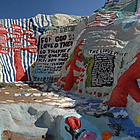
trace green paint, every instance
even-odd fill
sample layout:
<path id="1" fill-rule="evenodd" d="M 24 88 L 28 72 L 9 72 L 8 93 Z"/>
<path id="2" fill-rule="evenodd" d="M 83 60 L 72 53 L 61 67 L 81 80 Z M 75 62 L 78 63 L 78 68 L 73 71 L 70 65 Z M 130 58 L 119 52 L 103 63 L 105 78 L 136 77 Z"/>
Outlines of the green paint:
<path id="1" fill-rule="evenodd" d="M 57 18 L 54 14 L 52 17 L 51 15 L 52 25 L 53 26 L 57 26 L 58 25 Z"/>
<path id="2" fill-rule="evenodd" d="M 116 14 L 117 19 L 118 18 L 122 18 L 123 16 L 123 15 L 121 11 L 117 11 Z"/>
<path id="3" fill-rule="evenodd" d="M 92 69 L 94 62 L 94 57 L 86 57 L 84 58 L 88 60 L 87 72 L 86 70 L 87 77 L 86 82 L 86 84 L 85 82 L 86 87 L 91 87 L 92 73 Z"/>
<path id="4" fill-rule="evenodd" d="M 70 17 L 75 19 L 76 20 L 80 18 L 81 18 L 81 16 L 69 15 Z"/>
<path id="5" fill-rule="evenodd" d="M 138 0 L 136 0 L 136 4 L 135 7 L 133 15 L 134 14 L 135 16 L 135 12 L 137 11 L 137 8 Z"/>
<path id="6" fill-rule="evenodd" d="M 110 112 L 108 112 L 100 114 L 94 113 L 94 117 L 99 118 L 103 115 L 106 116 L 113 118 L 114 118 L 114 114 Z"/>
<path id="7" fill-rule="evenodd" d="M 69 31 L 74 31 L 74 30 L 76 26 L 77 25 L 71 25 L 62 27 L 64 30 L 64 32 L 68 32 L 67 31 L 67 29 L 70 28 L 72 29 Z M 60 32 L 63 32 L 61 29 L 60 28 Z"/>
<path id="8" fill-rule="evenodd" d="M 74 57 L 74 55 L 76 51 L 75 49 L 70 56 L 70 58 L 66 63 L 70 62 Z"/>

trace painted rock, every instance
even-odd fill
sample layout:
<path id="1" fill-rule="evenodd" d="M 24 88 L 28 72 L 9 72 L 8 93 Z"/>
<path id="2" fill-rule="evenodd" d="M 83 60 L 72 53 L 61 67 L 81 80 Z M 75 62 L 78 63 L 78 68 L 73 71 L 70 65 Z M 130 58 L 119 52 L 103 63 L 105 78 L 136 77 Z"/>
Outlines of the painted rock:
<path id="1" fill-rule="evenodd" d="M 95 133 L 91 131 L 87 131 L 80 139 L 81 140 L 96 140 L 97 136 L 96 133 Z"/>

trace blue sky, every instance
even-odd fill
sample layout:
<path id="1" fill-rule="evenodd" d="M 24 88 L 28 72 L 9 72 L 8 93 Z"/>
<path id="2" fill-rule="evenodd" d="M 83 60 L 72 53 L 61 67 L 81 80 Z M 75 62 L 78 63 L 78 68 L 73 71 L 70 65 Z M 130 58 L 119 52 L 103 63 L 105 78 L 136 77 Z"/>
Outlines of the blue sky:
<path id="1" fill-rule="evenodd" d="M 94 11 L 103 6 L 104 6 L 105 0 L 1 0 L 0 5 L 0 19 L 11 18 L 15 19 L 20 18 L 28 18 L 36 16 L 37 14 L 41 14 L 52 15 L 58 13 L 74 15 L 81 16 L 86 16 L 90 15 Z"/>

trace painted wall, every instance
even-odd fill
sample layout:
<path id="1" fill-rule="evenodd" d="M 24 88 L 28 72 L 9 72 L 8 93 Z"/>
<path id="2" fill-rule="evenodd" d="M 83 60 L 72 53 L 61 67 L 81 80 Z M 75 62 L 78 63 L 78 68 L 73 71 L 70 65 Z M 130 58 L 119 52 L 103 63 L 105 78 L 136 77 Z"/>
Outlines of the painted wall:
<path id="1" fill-rule="evenodd" d="M 38 53 L 37 51 L 38 47 L 36 46 L 39 42 L 39 36 L 43 34 L 44 29 L 52 24 L 51 21 L 50 16 L 42 15 L 41 16 L 40 14 L 35 17 L 27 19 L 1 19 L 0 22 L 1 27 L 0 30 L 1 34 L 0 57 L 0 63 L 2 67 L 1 75 L 1 81 L 6 82 L 12 82 L 22 80 L 31 80 L 30 65 L 37 59 Z"/>
<path id="2" fill-rule="evenodd" d="M 33 80 L 42 80 L 42 79 L 51 81 L 51 80 L 55 81 L 59 81 L 58 80 L 61 74 L 64 63 L 68 60 L 69 56 L 69 51 L 71 50 L 75 36 L 75 33 L 71 31 L 69 32 L 63 32 L 61 33 L 51 32 L 55 34 L 52 35 L 46 34 L 42 36 L 41 36 L 40 40 L 40 44 L 38 58 L 36 65 L 35 64 L 32 70 Z M 41 75 L 42 73 L 42 77 Z"/>
<path id="3" fill-rule="evenodd" d="M 22 80 L 49 81 L 48 85 L 46 84 L 45 91 L 52 89 L 53 85 L 60 86 L 59 91 L 62 87 L 66 94 L 73 93 L 78 94 L 81 98 L 85 99 L 85 102 L 79 103 L 81 108 L 77 110 L 78 115 L 69 114 L 63 117 L 60 128 L 62 138 L 70 138 L 83 140 L 88 134 L 88 132 L 96 139 L 120 139 L 124 140 L 129 138 L 135 139 L 139 139 L 140 133 L 140 76 L 139 72 L 140 66 L 140 21 L 139 16 L 135 15 L 135 11 L 139 12 L 139 3 L 137 6 L 137 1 L 120 1 L 125 3 L 110 6 L 106 6 L 98 10 L 88 19 L 71 21 L 72 16 L 69 21 L 70 26 L 68 25 L 61 27 L 60 26 L 64 21 L 59 19 L 60 15 L 49 16 L 39 15 L 33 18 L 25 20 L 13 20 L 9 19 L 5 20 L 0 20 L 0 49 L 1 81 L 6 82 L 10 82 Z M 84 107 L 88 105 L 89 108 L 85 111 Z M 79 114 L 88 119 L 84 120 Z M 101 123 L 101 122 L 104 122 L 104 130 Z M 82 96 L 86 96 L 90 98 L 81 97 Z M 90 124 L 87 127 L 86 123 Z M 90 123 L 86 121 L 89 120 Z"/>
<path id="4" fill-rule="evenodd" d="M 135 15 L 135 10 L 137 10 L 137 5 L 134 6 L 134 0 L 128 4 L 120 6 L 118 11 L 109 11 L 108 7 L 104 7 L 101 11 L 101 9 L 95 13 L 94 12 L 95 16 L 90 17 L 94 19 L 89 19 L 90 23 L 88 23 L 86 28 L 83 29 L 79 35 L 75 40 L 75 46 L 70 52 L 70 59 L 65 63 L 64 67 L 60 81 L 65 84 L 63 90 L 78 94 L 78 95 L 92 97 L 98 102 L 98 100 L 102 100 L 103 103 L 109 107 L 107 112 L 110 113 L 115 111 L 119 114 L 118 117 L 123 115 L 122 121 L 127 120 L 126 124 L 121 122 L 119 118 L 108 119 L 112 122 L 109 126 L 113 129 L 118 131 L 117 124 L 120 128 L 120 131 L 137 139 L 139 139 L 139 132 L 140 123 L 139 119 L 140 95 L 139 81 L 140 77 L 139 72 L 140 65 L 139 61 L 140 53 L 140 22 L 139 17 Z M 97 108 L 93 109 L 91 107 L 92 113 L 88 114 L 98 118 L 103 110 L 99 113 Z M 126 117 L 124 111 L 121 115 L 121 111 L 117 110 L 123 110 L 127 112 L 128 116 Z M 126 13 L 125 9 L 128 7 L 131 8 Z M 114 9 L 119 7 L 114 5 Z M 133 131 L 135 134 L 130 133 Z M 109 8 L 112 9 L 112 7 Z M 127 126 L 127 128 L 124 127 Z"/>
<path id="5" fill-rule="evenodd" d="M 67 24 L 68 25 L 72 24 L 73 29 L 79 21 L 78 22 L 74 24 L 73 20 L 74 21 L 82 17 L 80 17 L 61 14 L 51 15 L 46 15 L 38 14 L 37 16 L 27 19 L 0 19 L 0 57 L 1 73 L 1 77 L 0 81 L 3 82 L 25 81 L 35 80 L 32 73 L 33 67 L 32 69 L 31 65 L 35 64 L 33 63 L 40 59 L 41 54 L 41 49 L 40 51 L 38 50 L 43 48 L 40 47 L 40 40 L 42 45 L 43 41 L 39 39 L 43 34 L 46 31 L 47 27 L 54 28 L 60 26 L 60 24 L 63 24 L 63 26 Z M 42 80 L 40 75 L 38 80 Z M 53 17 L 57 17 L 58 19 L 56 19 Z M 60 18 L 63 19 L 60 21 L 59 19 Z M 64 31 L 62 32 L 66 32 L 64 27 Z M 40 73 L 40 71 L 36 73 Z"/>

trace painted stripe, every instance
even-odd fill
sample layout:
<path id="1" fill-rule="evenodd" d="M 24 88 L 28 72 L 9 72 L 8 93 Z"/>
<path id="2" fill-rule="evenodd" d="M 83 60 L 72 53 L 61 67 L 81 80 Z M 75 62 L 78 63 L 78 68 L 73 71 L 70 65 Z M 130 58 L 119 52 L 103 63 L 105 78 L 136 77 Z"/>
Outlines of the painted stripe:
<path id="1" fill-rule="evenodd" d="M 0 26 L 9 27 L 13 24 L 15 24 L 20 25 L 23 30 L 33 30 L 34 32 L 34 36 L 32 37 L 36 37 L 38 42 L 37 41 L 38 46 L 40 42 L 40 39 L 39 39 L 43 32 L 48 26 L 52 25 L 51 16 L 47 15 L 42 15 L 40 14 L 35 17 L 27 19 L 23 18 L 25 19 L 0 19 Z M 14 54 L 13 49 L 10 49 L 9 55 L 0 53 L 0 64 L 2 65 L 2 69 L 1 80 L 3 82 L 14 82 L 16 78 L 16 71 L 14 65 Z M 27 74 L 29 78 L 29 81 L 31 78 L 30 67 L 33 62 L 37 60 L 38 54 L 39 53 L 33 54 L 35 53 L 30 53 L 26 50 L 22 50 L 24 51 L 21 51 L 21 55 L 22 63 L 24 70 L 27 71 Z M 26 47 L 31 44 L 23 39 L 19 39 L 24 46 L 25 47 Z M 17 40 L 15 39 L 11 39 L 13 40 L 7 40 L 7 46 L 12 47 L 13 42 Z M 12 33 L 13 31 L 12 27 L 7 30 Z M 13 35 L 7 34 L 7 37 L 11 37 Z M 24 38 L 28 38 L 25 34 L 23 37 Z M 23 31 L 22 32 L 23 34 Z"/>

